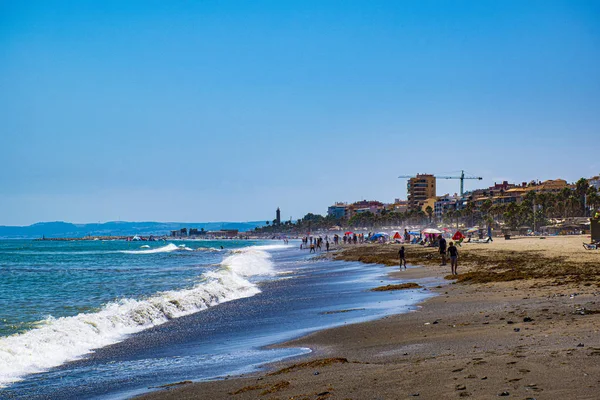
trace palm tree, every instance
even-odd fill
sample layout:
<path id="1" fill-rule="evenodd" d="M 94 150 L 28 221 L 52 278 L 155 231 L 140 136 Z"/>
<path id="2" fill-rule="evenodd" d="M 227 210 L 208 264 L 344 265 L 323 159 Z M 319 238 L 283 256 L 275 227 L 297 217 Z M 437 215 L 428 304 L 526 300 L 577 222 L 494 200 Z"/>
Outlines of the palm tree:
<path id="1" fill-rule="evenodd" d="M 492 200 L 488 199 L 484 201 L 484 203 L 480 206 L 480 210 L 482 218 L 482 219 L 487 220 L 488 217 L 493 206 Z"/>
<path id="2" fill-rule="evenodd" d="M 431 224 L 432 222 L 433 210 L 431 206 L 427 206 L 425 211 L 427 214 L 429 218 L 429 223 Z"/>
<path id="3" fill-rule="evenodd" d="M 469 217 L 470 225 L 473 225 L 473 216 L 475 207 L 473 202 L 469 202 L 463 211 L 463 214 L 467 217 Z"/>

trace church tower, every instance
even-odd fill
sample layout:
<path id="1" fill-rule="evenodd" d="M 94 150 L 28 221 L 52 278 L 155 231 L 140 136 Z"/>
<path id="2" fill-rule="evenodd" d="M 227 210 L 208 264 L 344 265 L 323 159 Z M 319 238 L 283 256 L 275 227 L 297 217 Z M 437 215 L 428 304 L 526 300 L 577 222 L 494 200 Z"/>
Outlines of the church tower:
<path id="1" fill-rule="evenodd" d="M 280 208 L 277 208 L 276 213 L 276 224 L 277 226 L 281 225 L 281 215 Z"/>

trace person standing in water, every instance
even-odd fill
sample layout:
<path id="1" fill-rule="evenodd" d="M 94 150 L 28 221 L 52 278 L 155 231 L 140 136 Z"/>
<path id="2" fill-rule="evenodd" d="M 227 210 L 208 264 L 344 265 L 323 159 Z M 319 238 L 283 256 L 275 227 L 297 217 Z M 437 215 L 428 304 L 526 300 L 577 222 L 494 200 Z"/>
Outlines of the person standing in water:
<path id="1" fill-rule="evenodd" d="M 405 270 L 406 270 L 405 249 L 404 246 L 401 246 L 400 250 L 399 250 L 400 268 L 401 270 L 402 268 L 403 265 Z"/>
<path id="2" fill-rule="evenodd" d="M 458 249 L 457 248 L 454 244 L 453 242 L 450 242 L 448 249 L 448 253 L 450 257 L 452 275 L 458 275 L 457 270 Z"/>

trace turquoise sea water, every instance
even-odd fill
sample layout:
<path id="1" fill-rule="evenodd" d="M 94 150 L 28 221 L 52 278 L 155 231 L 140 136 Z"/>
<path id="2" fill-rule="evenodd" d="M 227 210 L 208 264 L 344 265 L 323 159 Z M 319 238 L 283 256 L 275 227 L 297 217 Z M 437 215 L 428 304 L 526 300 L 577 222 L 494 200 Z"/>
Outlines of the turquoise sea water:
<path id="1" fill-rule="evenodd" d="M 0 242 L 0 337 L 28 330 L 50 316 L 57 318 L 96 311 L 107 302 L 129 298 L 141 298 L 158 292 L 192 287 L 197 281 L 198 277 L 212 265 L 219 263 L 223 256 L 222 246 L 227 250 L 258 244 L 254 242 L 242 241 L 133 242 L 115 241 L 75 241 L 67 242 L 57 241 L 5 240 Z"/>
<path id="2" fill-rule="evenodd" d="M 202 380 L 249 372 L 268 362 L 307 353 L 311 350 L 296 348 L 272 349 L 265 346 L 321 329 L 407 311 L 418 301 L 430 296 L 429 291 L 373 292 L 369 289 L 389 282 L 388 267 L 315 258 L 296 243 L 287 245 L 274 241 L 87 242 L 6 241 L 0 243 L 0 398 L 59 399 L 123 399 L 157 385 L 191 379 Z"/>

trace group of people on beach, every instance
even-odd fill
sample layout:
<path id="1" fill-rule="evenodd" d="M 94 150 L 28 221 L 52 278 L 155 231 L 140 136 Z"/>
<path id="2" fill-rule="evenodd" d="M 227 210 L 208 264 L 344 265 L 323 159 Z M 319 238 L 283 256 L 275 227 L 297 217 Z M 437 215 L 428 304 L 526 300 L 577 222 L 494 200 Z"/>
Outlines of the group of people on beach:
<path id="1" fill-rule="evenodd" d="M 451 275 L 458 275 L 457 271 L 458 263 L 458 249 L 452 241 L 448 245 L 446 240 L 441 234 L 436 238 L 437 244 L 439 247 L 439 252 L 441 256 L 442 262 L 440 266 L 447 266 L 447 257 L 448 255 L 450 260 L 451 266 Z M 400 262 L 400 269 L 404 268 L 406 271 L 406 251 L 404 246 L 401 246 L 398 253 Z"/>
<path id="2" fill-rule="evenodd" d="M 317 237 L 307 236 L 302 238 L 302 242 L 300 246 L 300 250 L 308 248 L 310 249 L 309 253 L 316 253 L 317 250 L 321 251 L 324 240 L 325 242 L 325 246 L 327 253 L 330 248 L 329 236 L 325 236 L 325 241 L 321 236 Z M 335 240 L 337 243 L 337 234 Z"/>

